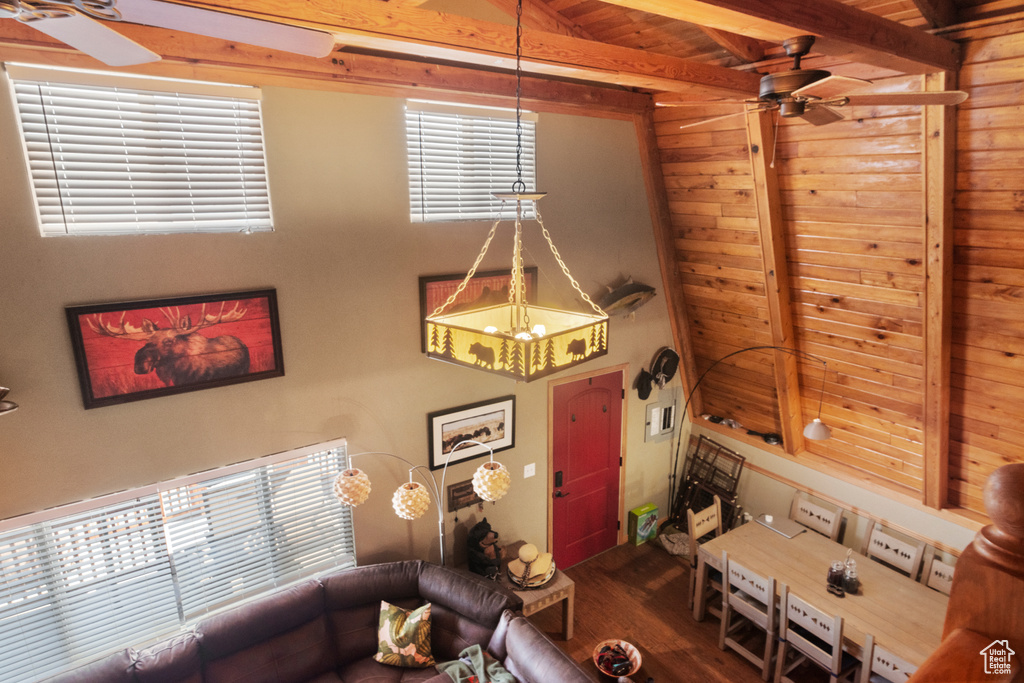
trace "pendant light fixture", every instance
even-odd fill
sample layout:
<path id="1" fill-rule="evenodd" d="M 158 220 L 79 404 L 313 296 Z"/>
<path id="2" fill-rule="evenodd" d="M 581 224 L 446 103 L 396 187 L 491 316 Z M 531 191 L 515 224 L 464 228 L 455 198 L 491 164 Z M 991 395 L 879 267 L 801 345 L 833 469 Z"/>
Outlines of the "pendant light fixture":
<path id="1" fill-rule="evenodd" d="M 493 223 L 480 253 L 464 279 L 453 294 L 427 318 L 427 357 L 495 373 L 527 382 L 574 366 L 606 354 L 608 349 L 608 316 L 580 287 L 569 271 L 544 224 L 537 205 L 546 193 L 528 192 L 522 177 L 522 114 L 521 101 L 522 79 L 522 0 L 517 3 L 516 46 L 516 162 L 517 178 L 509 193 L 494 193 L 503 202 L 498 217 Z M 574 290 L 593 311 L 579 312 L 530 305 L 527 301 L 522 256 L 522 233 L 524 205 L 533 202 L 535 219 L 553 255 Z M 473 277 L 495 234 L 506 205 L 515 202 L 515 226 L 512 269 L 508 303 L 459 312 L 449 310 Z"/>

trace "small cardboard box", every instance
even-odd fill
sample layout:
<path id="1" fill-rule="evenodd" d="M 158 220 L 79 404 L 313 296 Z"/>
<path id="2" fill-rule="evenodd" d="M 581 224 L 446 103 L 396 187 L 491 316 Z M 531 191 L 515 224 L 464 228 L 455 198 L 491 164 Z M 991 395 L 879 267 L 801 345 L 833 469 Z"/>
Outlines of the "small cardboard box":
<path id="1" fill-rule="evenodd" d="M 654 503 L 649 503 L 629 511 L 628 532 L 630 541 L 635 545 L 639 545 L 656 537 L 658 530 L 658 508 Z"/>

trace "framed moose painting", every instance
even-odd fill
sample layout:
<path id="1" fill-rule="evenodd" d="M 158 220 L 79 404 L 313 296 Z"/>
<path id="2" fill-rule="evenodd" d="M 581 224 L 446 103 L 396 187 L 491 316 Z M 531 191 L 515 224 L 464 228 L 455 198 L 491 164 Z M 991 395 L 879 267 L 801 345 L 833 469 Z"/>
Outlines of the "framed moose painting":
<path id="1" fill-rule="evenodd" d="M 67 307 L 66 311 L 85 409 L 279 376 L 284 374 L 275 289 L 256 291 Z"/>

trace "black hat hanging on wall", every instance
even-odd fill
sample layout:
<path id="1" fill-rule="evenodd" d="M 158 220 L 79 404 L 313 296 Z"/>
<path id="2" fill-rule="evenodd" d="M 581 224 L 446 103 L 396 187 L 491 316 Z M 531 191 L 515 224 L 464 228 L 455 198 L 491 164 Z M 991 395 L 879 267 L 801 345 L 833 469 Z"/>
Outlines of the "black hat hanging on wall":
<path id="1" fill-rule="evenodd" d="M 663 347 L 654 355 L 649 371 L 643 368 L 637 378 L 634 386 L 641 400 L 646 400 L 650 395 L 654 384 L 658 385 L 659 389 L 663 389 L 673 378 L 677 372 L 680 358 L 678 354 L 671 348 Z"/>
<path id="2" fill-rule="evenodd" d="M 664 389 L 667 383 L 672 380 L 677 372 L 680 358 L 678 354 L 671 348 L 663 347 L 655 356 L 652 362 L 650 373 L 660 389 Z"/>

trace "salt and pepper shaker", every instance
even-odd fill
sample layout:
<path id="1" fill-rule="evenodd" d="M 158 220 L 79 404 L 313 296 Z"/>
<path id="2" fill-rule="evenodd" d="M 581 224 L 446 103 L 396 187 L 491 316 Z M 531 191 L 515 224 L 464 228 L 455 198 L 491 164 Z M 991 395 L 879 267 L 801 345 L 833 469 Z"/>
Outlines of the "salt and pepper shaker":
<path id="1" fill-rule="evenodd" d="M 852 557 L 853 549 L 849 549 L 847 555 L 845 565 L 843 581 L 844 591 L 850 594 L 857 594 L 859 590 L 859 580 L 856 567 L 856 562 Z"/>
<path id="2" fill-rule="evenodd" d="M 827 591 L 839 597 L 844 597 L 844 581 L 845 565 L 841 560 L 832 561 L 827 577 Z"/>

